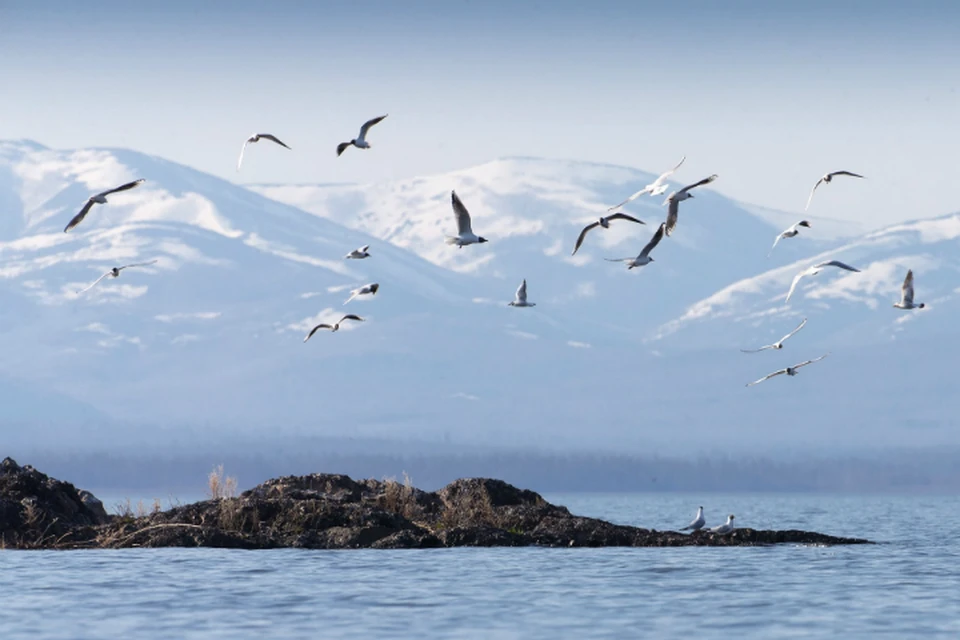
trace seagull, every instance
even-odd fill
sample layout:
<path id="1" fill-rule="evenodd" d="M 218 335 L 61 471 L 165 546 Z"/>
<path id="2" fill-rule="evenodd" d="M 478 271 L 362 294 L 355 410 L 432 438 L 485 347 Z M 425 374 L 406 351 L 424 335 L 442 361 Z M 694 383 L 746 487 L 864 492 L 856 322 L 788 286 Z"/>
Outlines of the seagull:
<path id="1" fill-rule="evenodd" d="M 748 350 L 741 349 L 742 352 L 747 353 L 754 353 L 769 349 L 776 349 L 778 350 L 783 348 L 783 344 L 786 340 L 794 335 L 801 330 L 808 320 L 805 317 L 800 324 L 792 331 L 783 337 L 778 341 L 772 344 L 764 346 L 758 349 Z"/>
<path id="2" fill-rule="evenodd" d="M 913 274 L 912 270 L 908 270 L 901 289 L 901 298 L 899 302 L 893 304 L 894 307 L 906 310 L 921 309 L 925 308 L 925 303 L 914 304 L 914 297 Z"/>
<path id="3" fill-rule="evenodd" d="M 483 237 L 475 235 L 472 230 L 470 215 L 458 196 L 455 191 L 451 191 L 451 197 L 452 205 L 457 222 L 458 230 L 458 236 L 447 236 L 446 243 L 452 245 L 457 245 L 459 249 L 464 246 L 476 243 L 484 243 L 489 241 Z"/>
<path id="4" fill-rule="evenodd" d="M 107 204 L 106 196 L 134 188 L 145 182 L 145 179 L 139 179 L 97 194 L 89 198 L 81 210 L 67 225 L 64 229 L 64 232 L 68 232 L 79 224 L 86 216 L 94 204 Z"/>
<path id="5" fill-rule="evenodd" d="M 642 221 L 624 213 L 616 213 L 606 217 L 602 216 L 596 221 L 591 223 L 584 227 L 580 233 L 576 242 L 575 247 L 571 255 L 575 255 L 581 246 L 588 232 L 593 229 L 599 226 L 608 229 L 611 221 L 621 219 L 640 224 L 646 224 Z"/>
<path id="6" fill-rule="evenodd" d="M 670 235 L 675 227 L 677 222 L 679 203 L 684 200 L 695 197 L 689 192 L 694 188 L 708 184 L 717 179 L 718 175 L 714 174 L 706 178 L 672 193 L 668 197 L 663 204 L 668 204 L 668 215 L 666 223 L 666 235 Z"/>
<path id="7" fill-rule="evenodd" d="M 303 341 L 305 343 L 320 329 L 328 329 L 332 332 L 338 331 L 340 327 L 340 324 L 347 320 L 353 320 L 362 322 L 365 320 L 359 316 L 352 314 L 346 314 L 339 321 L 332 325 L 324 323 L 316 325 L 306 336 Z"/>
<path id="8" fill-rule="evenodd" d="M 524 279 L 516 292 L 514 301 L 508 303 L 508 306 L 521 307 L 531 307 L 536 306 L 536 303 L 531 303 L 527 302 L 527 284 L 525 279 Z"/>
<path id="9" fill-rule="evenodd" d="M 605 258 L 605 260 L 613 262 L 626 262 L 628 270 L 636 267 L 642 267 L 655 260 L 648 255 L 658 244 L 664 236 L 667 223 L 663 222 L 659 227 L 651 239 L 636 258 L 631 258 L 611 259 Z"/>
<path id="10" fill-rule="evenodd" d="M 660 175 L 654 182 L 647 185 L 641 190 L 635 193 L 619 204 L 609 208 L 608 211 L 612 211 L 625 205 L 642 195 L 648 193 L 652 196 L 660 195 L 666 191 L 667 187 L 665 183 L 666 179 L 674 173 L 682 165 L 685 160 L 685 155 L 678 164 L 672 169 Z"/>
<path id="11" fill-rule="evenodd" d="M 811 226 L 809 222 L 805 220 L 801 220 L 788 228 L 777 236 L 767 257 L 769 257 L 781 239 L 796 237 L 799 233 L 799 227 L 805 227 L 810 228 Z"/>
<path id="12" fill-rule="evenodd" d="M 836 171 L 828 173 L 818 180 L 811 191 L 805 208 L 805 212 L 808 209 L 811 203 L 815 192 L 821 183 L 830 183 L 835 175 L 844 175 L 859 178 L 865 178 L 862 175 L 847 171 Z"/>
<path id="13" fill-rule="evenodd" d="M 147 266 L 154 264 L 158 261 L 156 260 L 140 263 L 135 263 L 113 268 L 107 271 L 96 280 L 83 290 L 77 292 L 79 295 L 91 289 L 106 277 L 110 277 L 115 278 L 119 277 L 121 271 L 128 268 Z"/>
<path id="14" fill-rule="evenodd" d="M 274 142 L 288 149 L 291 148 L 272 134 L 262 134 L 258 133 L 252 135 L 246 139 L 242 147 L 237 166 L 237 171 L 240 170 L 246 146 L 251 143 L 256 143 L 262 139 L 266 139 Z"/>
<path id="15" fill-rule="evenodd" d="M 337 155 L 339 157 L 343 153 L 345 149 L 352 145 L 360 149 L 367 149 L 371 147 L 365 138 L 370 128 L 386 118 L 388 114 L 366 121 L 362 126 L 358 137 L 347 142 L 340 143 L 337 147 Z"/>
<path id="16" fill-rule="evenodd" d="M 830 354 L 826 354 L 817 358 L 800 363 L 790 367 L 785 368 L 769 374 L 766 376 L 753 382 L 746 384 L 747 387 L 758 384 L 778 375 L 786 374 L 789 376 L 793 376 L 797 375 L 797 370 L 803 367 L 821 360 Z"/>
<path id="17" fill-rule="evenodd" d="M 786 297 L 785 302 L 789 301 L 800 279 L 809 275 L 816 275 L 825 267 L 832 266 L 855 272 L 861 271 L 837 260 L 832 260 L 827 262 L 823 262 L 809 268 L 797 274 L 794 278 L 788 293 Z"/>
<path id="18" fill-rule="evenodd" d="M 705 519 L 703 515 L 703 508 L 701 505 L 698 509 L 695 519 L 688 525 L 679 530 L 683 531 L 688 530 L 697 531 L 704 527 L 705 523 Z"/>
<path id="19" fill-rule="evenodd" d="M 376 295 L 380 285 L 377 283 L 372 283 L 351 291 L 351 296 L 343 303 L 345 305 L 358 296 L 363 295 Z"/>
<path id="20" fill-rule="evenodd" d="M 370 245 L 364 245 L 363 247 L 354 250 L 347 254 L 344 258 L 347 259 L 364 259 L 369 257 L 370 255 L 368 251 Z"/>
<path id="21" fill-rule="evenodd" d="M 734 530 L 733 521 L 735 517 L 733 514 L 729 514 L 726 522 L 722 525 L 716 526 L 708 530 L 712 533 L 721 534 L 726 534 L 730 533 Z"/>

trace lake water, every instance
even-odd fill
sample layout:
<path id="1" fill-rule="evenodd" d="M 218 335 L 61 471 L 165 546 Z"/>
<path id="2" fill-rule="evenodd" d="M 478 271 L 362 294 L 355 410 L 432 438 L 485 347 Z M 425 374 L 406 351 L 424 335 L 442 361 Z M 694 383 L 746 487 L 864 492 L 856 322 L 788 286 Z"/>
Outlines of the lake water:
<path id="1" fill-rule="evenodd" d="M 712 525 L 734 512 L 738 525 L 756 528 L 794 528 L 869 538 L 884 544 L 833 548 L 806 547 L 639 549 L 464 549 L 381 551 L 243 551 L 184 549 L 49 552 L 0 551 L 0 636 L 3 640 L 65 638 L 471 638 L 776 638 L 815 637 L 828 638 L 925 637 L 960 638 L 960 499 L 953 497 L 867 497 L 743 495 L 545 495 L 576 513 L 665 530 L 685 525 L 702 503 Z"/>

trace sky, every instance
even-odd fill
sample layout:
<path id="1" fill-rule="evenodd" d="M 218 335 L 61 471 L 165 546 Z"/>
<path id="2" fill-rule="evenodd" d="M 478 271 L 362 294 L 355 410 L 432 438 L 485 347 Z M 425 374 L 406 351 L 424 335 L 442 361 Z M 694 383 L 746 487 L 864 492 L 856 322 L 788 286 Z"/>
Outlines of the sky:
<path id="1" fill-rule="evenodd" d="M 831 197 L 815 201 L 810 214 L 860 222 L 868 227 L 944 214 L 960 209 L 960 180 L 956 180 L 960 73 L 960 4 L 949 2 L 744 2 L 486 1 L 218 2 L 169 1 L 153 3 L 0 0 L 0 77 L 5 93 L 0 105 L 0 139 L 30 138 L 53 148 L 128 147 L 179 162 L 239 183 L 368 183 L 457 170 L 507 156 L 562 158 L 627 165 L 658 173 L 688 157 L 677 179 L 693 181 L 715 172 L 721 177 L 711 187 L 740 201 L 801 213 L 811 185 L 826 171 L 845 169 L 866 175 L 865 184 L 830 184 Z M 335 155 L 336 144 L 354 137 L 363 120 L 386 113 L 390 116 L 369 135 L 373 149 Z M 254 132 L 273 132 L 294 149 L 256 147 L 247 152 L 242 172 L 236 172 L 236 158 L 245 137 Z"/>

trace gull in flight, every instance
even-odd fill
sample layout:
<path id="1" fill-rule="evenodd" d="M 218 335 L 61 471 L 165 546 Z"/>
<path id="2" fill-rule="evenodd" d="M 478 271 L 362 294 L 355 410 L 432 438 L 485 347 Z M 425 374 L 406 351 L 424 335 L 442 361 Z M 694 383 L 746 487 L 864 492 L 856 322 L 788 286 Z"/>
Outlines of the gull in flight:
<path id="1" fill-rule="evenodd" d="M 660 175 L 654 182 L 647 185 L 642 189 L 638 191 L 619 204 L 609 208 L 608 211 L 612 211 L 621 207 L 636 199 L 640 196 L 648 193 L 652 196 L 660 195 L 666 191 L 667 187 L 665 183 L 666 179 L 672 175 L 682 165 L 685 160 L 685 155 L 678 164 L 670 170 Z"/>
<path id="2" fill-rule="evenodd" d="M 912 270 L 908 270 L 901 289 L 901 298 L 899 302 L 893 304 L 894 307 L 906 310 L 921 309 L 925 308 L 925 303 L 914 304 L 914 295 L 913 274 Z"/>
<path id="3" fill-rule="evenodd" d="M 811 191 L 805 208 L 805 212 L 808 209 L 811 203 L 815 192 L 821 183 L 830 183 L 835 176 L 844 175 L 859 178 L 865 178 L 862 175 L 847 171 L 837 171 L 828 173 L 819 179 Z"/>
<path id="4" fill-rule="evenodd" d="M 312 328 L 310 332 L 306 336 L 303 341 L 305 344 L 319 329 L 328 329 L 332 332 L 335 332 L 339 330 L 341 323 L 347 320 L 353 320 L 362 322 L 365 320 L 361 317 L 353 314 L 346 314 L 339 321 L 332 325 L 324 323 L 319 324 Z"/>
<path id="5" fill-rule="evenodd" d="M 78 294 L 82 294 L 91 289 L 106 277 L 110 277 L 115 278 L 119 277 L 121 271 L 128 268 L 148 266 L 156 263 L 158 261 L 156 260 L 140 263 L 135 263 L 113 268 L 107 271 L 96 280 L 83 290 L 77 292 Z"/>
<path id="6" fill-rule="evenodd" d="M 145 181 L 145 179 L 139 179 L 97 194 L 89 198 L 80 212 L 73 217 L 64 229 L 64 232 L 68 232 L 79 224 L 86 216 L 94 204 L 107 204 L 106 196 L 131 189 L 137 187 Z"/>
<path id="7" fill-rule="evenodd" d="M 785 302 L 789 301 L 799 281 L 806 276 L 818 274 L 823 268 L 830 266 L 836 267 L 854 272 L 859 272 L 860 270 L 845 264 L 837 260 L 830 260 L 832 261 L 823 262 L 813 266 L 797 274 L 792 281 L 791 286 L 786 297 Z"/>
<path id="8" fill-rule="evenodd" d="M 626 262 L 628 270 L 637 267 L 642 267 L 655 260 L 648 255 L 658 244 L 664 236 L 667 223 L 663 222 L 660 226 L 646 246 L 642 250 L 638 256 L 634 258 L 611 259 L 605 258 L 605 260 L 613 262 Z"/>
<path id="9" fill-rule="evenodd" d="M 291 148 L 272 134 L 262 134 L 260 133 L 252 135 L 246 139 L 242 147 L 237 166 L 237 171 L 240 170 L 246 146 L 251 143 L 255 143 L 263 139 L 272 141 L 288 149 Z"/>
<path id="10" fill-rule="evenodd" d="M 731 533 L 734 529 L 733 521 L 735 517 L 733 514 L 729 514 L 727 521 L 723 525 L 719 525 L 708 530 L 712 533 L 721 534 L 726 534 Z"/>
<path id="11" fill-rule="evenodd" d="M 351 291 L 351 296 L 343 303 L 345 305 L 360 295 L 376 295 L 380 285 L 377 283 L 371 283 Z"/>
<path id="12" fill-rule="evenodd" d="M 460 248 L 464 246 L 476 243 L 483 243 L 488 242 L 488 240 L 473 233 L 471 223 L 471 218 L 469 213 L 455 192 L 451 191 L 451 197 L 452 205 L 458 228 L 458 236 L 448 236 L 445 241 L 447 244 L 456 245 Z"/>
<path id="13" fill-rule="evenodd" d="M 809 222 L 805 220 L 801 220 L 788 228 L 777 236 L 770 251 L 768 253 L 768 258 L 781 239 L 796 237 L 799 233 L 799 227 L 803 227 L 810 228 L 811 226 Z"/>
<path id="14" fill-rule="evenodd" d="M 663 204 L 668 204 L 668 214 L 666 224 L 666 235 L 670 236 L 677 223 L 679 203 L 687 199 L 695 197 L 689 192 L 694 188 L 708 184 L 717 179 L 718 175 L 714 174 L 693 184 L 687 186 L 670 194 Z"/>
<path id="15" fill-rule="evenodd" d="M 516 292 L 514 301 L 508 303 L 508 306 L 521 307 L 531 307 L 536 306 L 536 303 L 531 303 L 527 301 L 527 281 L 524 279 Z"/>
<path id="16" fill-rule="evenodd" d="M 596 221 L 591 223 L 584 227 L 580 233 L 576 242 L 575 247 L 571 255 L 575 255 L 581 246 L 588 232 L 593 229 L 599 226 L 605 229 L 609 228 L 611 221 L 620 219 L 629 221 L 640 224 L 646 224 L 642 221 L 624 213 L 616 213 L 606 217 L 602 216 Z"/>
<path id="17" fill-rule="evenodd" d="M 705 523 L 705 519 L 703 515 L 703 508 L 704 507 L 700 506 L 694 519 L 690 524 L 679 530 L 683 531 L 688 530 L 697 531 L 704 527 Z"/>
<path id="18" fill-rule="evenodd" d="M 778 375 L 786 374 L 791 377 L 797 375 L 798 369 L 821 360 L 830 354 L 826 354 L 817 358 L 810 360 L 773 372 L 762 378 L 750 383 L 746 384 L 747 387 L 756 385 Z"/>
<path id="19" fill-rule="evenodd" d="M 794 335 L 801 330 L 808 320 L 805 317 L 800 324 L 792 331 L 783 337 L 778 341 L 772 344 L 764 346 L 758 349 L 748 350 L 741 349 L 742 352 L 747 353 L 754 353 L 769 349 L 776 349 L 778 350 L 783 348 L 783 344 L 786 340 Z"/>
<path id="20" fill-rule="evenodd" d="M 345 256 L 345 259 L 364 259 L 369 257 L 370 255 L 368 251 L 370 245 L 364 245 L 363 247 L 354 250 L 349 253 Z"/>
<path id="21" fill-rule="evenodd" d="M 360 149 L 367 149 L 372 146 L 365 139 L 369 129 L 386 118 L 388 114 L 373 118 L 364 123 L 360 129 L 360 133 L 358 137 L 349 141 L 338 144 L 337 149 L 337 154 L 338 158 L 343 153 L 345 149 L 352 145 Z"/>

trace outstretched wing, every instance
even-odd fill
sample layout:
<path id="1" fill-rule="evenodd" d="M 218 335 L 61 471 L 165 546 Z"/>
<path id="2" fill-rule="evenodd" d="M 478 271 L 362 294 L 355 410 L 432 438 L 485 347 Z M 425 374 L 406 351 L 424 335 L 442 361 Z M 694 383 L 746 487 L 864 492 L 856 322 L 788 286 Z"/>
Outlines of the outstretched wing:
<path id="1" fill-rule="evenodd" d="M 339 324 L 343 323 L 346 320 L 353 320 L 363 322 L 364 320 L 363 318 L 357 315 L 353 314 L 347 314 L 342 317 L 338 323 Z"/>
<path id="2" fill-rule="evenodd" d="M 102 196 L 106 196 L 115 193 L 132 189 L 137 187 L 145 181 L 145 179 L 137 179 L 137 180 L 124 184 L 113 189 L 102 192 L 97 195 Z"/>
<path id="3" fill-rule="evenodd" d="M 366 253 L 368 250 L 370 245 L 365 245 L 359 249 L 360 253 Z"/>
<path id="4" fill-rule="evenodd" d="M 288 149 L 292 149 L 280 140 L 275 136 L 271 134 L 257 134 L 262 138 L 270 140 Z"/>
<path id="5" fill-rule="evenodd" d="M 767 257 L 771 257 L 770 256 L 782 237 L 782 233 L 778 234 L 773 245 L 768 253 Z"/>
<path id="6" fill-rule="evenodd" d="M 310 332 L 306 336 L 303 341 L 304 343 L 308 341 L 318 330 L 323 328 L 330 329 L 332 328 L 332 325 L 322 323 L 312 328 Z"/>
<path id="7" fill-rule="evenodd" d="M 118 267 L 118 271 L 128 268 L 147 266 L 155 264 L 158 261 L 155 259 L 147 262 L 138 263 L 134 263 Z"/>
<path id="8" fill-rule="evenodd" d="M 666 222 L 660 224 L 660 226 L 646 246 L 642 250 L 639 257 L 643 257 L 648 256 L 651 251 L 657 246 L 663 237 L 666 227 Z"/>
<path id="9" fill-rule="evenodd" d="M 712 182 L 718 178 L 717 173 L 712 175 L 695 183 L 682 188 L 680 191 L 683 192 L 687 192 L 697 187 L 702 186 L 708 184 Z"/>
<path id="10" fill-rule="evenodd" d="M 908 270 L 901 289 L 901 302 L 910 307 L 913 303 L 914 297 L 913 270 Z"/>
<path id="11" fill-rule="evenodd" d="M 581 246 L 588 232 L 599 225 L 599 222 L 594 222 L 584 227 L 580 233 L 575 244 L 575 247 L 571 255 L 575 255 Z"/>
<path id="12" fill-rule="evenodd" d="M 798 369 L 808 365 L 819 361 L 823 359 L 829 355 L 829 353 L 821 356 L 817 358 L 810 360 L 797 364 L 792 367 L 794 369 Z"/>
<path id="13" fill-rule="evenodd" d="M 786 335 L 782 339 L 781 337 L 780 343 L 782 343 L 794 335 L 801 330 L 808 320 L 805 317 L 800 324 L 792 331 Z"/>
<path id="14" fill-rule="evenodd" d="M 472 234 L 471 221 L 469 213 L 458 196 L 455 191 L 451 191 L 451 200 L 457 223 L 459 235 Z"/>
<path id="15" fill-rule="evenodd" d="M 387 117 L 388 114 L 383 115 L 369 120 L 363 124 L 360 130 L 359 140 L 364 140 L 368 132 L 371 127 L 377 124 Z"/>
<path id="16" fill-rule="evenodd" d="M 804 210 L 806 211 L 809 207 L 812 201 L 815 192 L 820 184 L 824 181 L 821 177 L 815 184 L 810 193 Z"/>
<path id="17" fill-rule="evenodd" d="M 747 387 L 756 385 L 765 381 L 773 377 L 786 373 L 786 368 L 778 371 L 771 373 L 764 377 L 753 382 L 745 384 Z"/>
<path id="18" fill-rule="evenodd" d="M 843 269 L 854 272 L 860 272 L 860 270 L 837 260 L 830 260 L 832 261 L 824 262 L 819 264 L 814 268 L 821 268 L 829 266 L 837 267 Z"/>
<path id="19" fill-rule="evenodd" d="M 805 276 L 809 274 L 809 269 L 802 271 L 795 276 L 792 282 L 789 290 L 784 302 L 788 302 L 792 296 L 799 281 Z"/>
<path id="20" fill-rule="evenodd" d="M 620 219 L 629 221 L 640 224 L 645 224 L 644 222 L 634 217 L 627 214 L 621 213 L 617 213 L 606 217 L 608 221 Z"/>
<path id="21" fill-rule="evenodd" d="M 666 227 L 666 235 L 670 235 L 675 228 L 678 220 L 678 215 L 679 201 L 672 196 L 668 200 L 668 215 L 665 223 Z"/>
<path id="22" fill-rule="evenodd" d="M 527 299 L 527 283 L 525 279 L 521 283 L 516 292 L 516 299 L 520 302 L 525 303 Z"/>
<path id="23" fill-rule="evenodd" d="M 88 291 L 97 285 L 101 281 L 111 273 L 111 271 L 108 271 L 102 275 L 92 283 L 88 286 L 82 290 L 77 292 L 79 295 L 84 293 Z"/>
<path id="24" fill-rule="evenodd" d="M 854 177 L 861 178 L 865 178 L 862 175 L 847 171 L 842 170 L 840 171 L 830 172 L 830 176 L 844 175 Z"/>
<path id="25" fill-rule="evenodd" d="M 357 289 L 352 291 L 350 296 L 343 304 L 345 305 L 351 301 L 355 298 L 360 294 L 361 289 Z"/>
<path id="26" fill-rule="evenodd" d="M 344 151 L 347 147 L 351 146 L 352 142 L 344 142 L 337 145 L 337 156 L 339 157 Z"/>
<path id="27" fill-rule="evenodd" d="M 684 155 L 680 162 L 670 170 L 660 175 L 655 181 L 652 186 L 659 186 L 670 176 L 678 170 L 685 160 L 685 156 Z"/>
<path id="28" fill-rule="evenodd" d="M 239 171 L 241 167 L 246 147 L 249 142 L 249 137 L 243 144 L 241 151 L 239 155 L 237 166 L 237 171 Z"/>
<path id="29" fill-rule="evenodd" d="M 773 345 L 767 345 L 758 349 L 754 349 L 750 350 L 741 349 L 741 352 L 746 353 L 755 353 L 774 348 Z"/>
<path id="30" fill-rule="evenodd" d="M 607 209 L 607 211 L 612 211 L 621 207 L 631 202 L 640 196 L 653 190 L 651 186 L 647 186 L 631 195 L 627 199 L 620 203 L 614 206 Z"/>
<path id="31" fill-rule="evenodd" d="M 85 204 L 79 213 L 76 214 L 69 222 L 64 229 L 64 233 L 68 232 L 79 224 L 86 217 L 95 202 L 90 198 Z"/>

